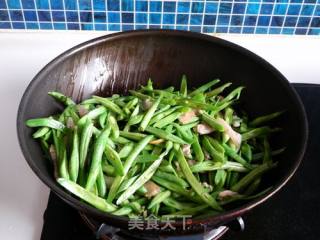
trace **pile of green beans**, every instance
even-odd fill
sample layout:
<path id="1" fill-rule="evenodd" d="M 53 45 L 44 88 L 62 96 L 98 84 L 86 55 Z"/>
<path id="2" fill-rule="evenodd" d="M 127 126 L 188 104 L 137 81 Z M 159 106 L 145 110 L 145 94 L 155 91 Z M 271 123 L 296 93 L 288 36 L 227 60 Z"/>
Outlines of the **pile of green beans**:
<path id="1" fill-rule="evenodd" d="M 131 217 L 155 215 L 159 217 L 189 215 L 200 217 L 209 211 L 213 214 L 218 214 L 231 206 L 234 201 L 245 201 L 259 196 L 270 189 L 261 189 L 260 183 L 262 175 L 277 165 L 273 158 L 285 149 L 271 149 L 269 142 L 270 135 L 281 130 L 265 125 L 283 112 L 277 112 L 251 119 L 244 113 L 236 112 L 235 107 L 244 88 L 238 87 L 224 94 L 230 88 L 231 83 L 216 86 L 220 81 L 216 79 L 190 91 L 187 87 L 187 79 L 183 75 L 179 91 L 172 87 L 164 89 L 155 89 L 151 80 L 138 90 L 131 90 L 129 95 L 123 96 L 115 94 L 110 97 L 94 96 L 77 104 L 70 98 L 58 92 L 49 92 L 50 96 L 66 106 L 61 113 L 48 117 L 31 119 L 26 122 L 26 126 L 37 128 L 32 136 L 40 142 L 41 146 L 54 167 L 54 176 L 60 185 L 87 203 L 105 212 Z"/>

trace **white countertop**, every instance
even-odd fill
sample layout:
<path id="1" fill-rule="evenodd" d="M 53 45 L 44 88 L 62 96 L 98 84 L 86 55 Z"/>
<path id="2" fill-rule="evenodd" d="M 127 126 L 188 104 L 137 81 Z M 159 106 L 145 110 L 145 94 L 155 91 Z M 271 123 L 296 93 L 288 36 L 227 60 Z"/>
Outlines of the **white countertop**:
<path id="1" fill-rule="evenodd" d="M 39 240 L 43 222 L 42 216 L 47 204 L 49 190 L 35 175 L 28 166 L 21 153 L 16 136 L 16 117 L 19 101 L 26 87 L 33 77 L 46 63 L 65 50 L 77 44 L 95 37 L 106 34 L 102 32 L 26 32 L 14 31 L 10 32 L 0 31 L 0 102 L 4 110 L 0 118 L 0 130 L 2 139 L 0 146 L 0 231 L 1 239 L 30 240 Z M 320 83 L 320 37 L 280 36 L 262 36 L 218 35 L 223 38 L 243 46 L 263 57 L 277 68 L 292 82 Z"/>

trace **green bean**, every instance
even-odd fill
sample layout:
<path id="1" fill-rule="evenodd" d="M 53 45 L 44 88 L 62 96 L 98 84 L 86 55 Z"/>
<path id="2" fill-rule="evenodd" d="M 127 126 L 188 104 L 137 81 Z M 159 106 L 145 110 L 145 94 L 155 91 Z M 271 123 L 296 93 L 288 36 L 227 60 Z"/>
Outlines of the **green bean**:
<path id="1" fill-rule="evenodd" d="M 135 212 L 137 213 L 141 213 L 142 212 L 142 208 L 139 202 L 135 201 L 134 202 L 130 202 L 130 203 L 126 205 L 129 207 Z"/>
<path id="2" fill-rule="evenodd" d="M 188 99 L 178 99 L 176 100 L 177 104 L 179 104 L 183 106 L 192 108 L 193 109 L 200 109 L 210 111 L 216 111 L 217 109 L 217 107 L 211 104 L 205 103 L 198 101 L 187 98 Z"/>
<path id="3" fill-rule="evenodd" d="M 252 150 L 250 145 L 246 143 L 243 143 L 241 147 L 241 152 L 249 163 L 252 161 Z"/>
<path id="4" fill-rule="evenodd" d="M 155 135 L 163 139 L 167 139 L 166 140 L 181 144 L 188 144 L 185 141 L 178 137 L 172 134 L 166 132 L 166 131 L 156 128 L 148 126 L 149 127 L 146 127 L 145 131 Z"/>
<path id="5" fill-rule="evenodd" d="M 125 145 L 120 151 L 118 155 L 119 155 L 120 158 L 125 158 L 129 155 L 132 150 L 134 146 L 134 144 L 132 143 L 128 143 L 130 144 Z"/>
<path id="6" fill-rule="evenodd" d="M 83 101 L 80 103 L 81 105 L 92 104 L 96 104 L 100 103 L 96 100 L 92 98 L 88 98 L 90 99 L 87 99 Z"/>
<path id="7" fill-rule="evenodd" d="M 93 96 L 93 100 L 94 99 L 96 100 L 106 108 L 122 116 L 124 115 L 124 113 L 121 109 L 121 108 L 111 101 L 106 98 L 101 97 L 97 96 Z"/>
<path id="8" fill-rule="evenodd" d="M 61 138 L 61 137 L 57 136 L 57 132 L 55 131 L 53 131 L 53 135 L 55 147 L 57 153 L 58 165 L 58 170 L 59 176 L 65 178 L 65 179 L 69 179 L 68 165 L 67 160 L 67 154 L 65 146 Z"/>
<path id="9" fill-rule="evenodd" d="M 154 115 L 151 119 L 149 125 L 154 125 L 152 124 L 156 123 L 162 119 L 168 116 L 172 113 L 181 108 L 180 106 L 177 106 L 173 107 L 167 110 L 159 112 L 159 113 Z"/>
<path id="10" fill-rule="evenodd" d="M 181 147 L 177 152 L 177 158 L 182 171 L 187 181 L 188 181 L 192 188 L 199 196 L 203 201 L 211 207 L 216 210 L 222 210 L 222 209 L 218 204 L 215 199 L 210 196 L 205 190 L 201 184 L 197 180 L 190 169 L 188 164 L 184 156 Z"/>
<path id="11" fill-rule="evenodd" d="M 153 99 L 149 96 L 134 90 L 129 90 L 130 94 L 131 94 L 136 97 L 142 100 L 149 99 Z"/>
<path id="12" fill-rule="evenodd" d="M 97 118 L 101 115 L 107 112 L 106 108 L 104 106 L 100 106 L 100 107 L 94 109 L 90 111 L 85 115 L 78 121 L 78 126 L 83 126 L 85 123 L 87 119 L 88 119 L 92 120 Z"/>
<path id="13" fill-rule="evenodd" d="M 102 168 L 100 165 L 99 169 L 99 173 L 98 173 L 96 185 L 97 185 L 98 195 L 103 198 L 105 197 L 106 193 L 106 183 L 104 177 L 103 170 L 102 172 Z"/>
<path id="14" fill-rule="evenodd" d="M 244 195 L 247 195 L 248 196 L 253 194 L 258 188 L 261 182 L 261 178 L 258 178 L 254 180 L 251 185 L 248 186 L 244 193 Z"/>
<path id="15" fill-rule="evenodd" d="M 118 138 L 120 134 L 119 132 L 119 128 L 117 122 L 115 118 L 112 114 L 109 114 L 108 121 L 109 126 L 110 124 L 111 130 L 111 137 L 114 138 Z"/>
<path id="16" fill-rule="evenodd" d="M 46 127 L 42 127 L 40 128 L 34 133 L 33 133 L 32 137 L 34 138 L 38 138 L 42 137 L 50 131 L 50 128 Z"/>
<path id="17" fill-rule="evenodd" d="M 224 98 L 223 99 L 219 104 L 225 103 L 230 101 L 234 98 L 239 99 L 241 93 L 244 88 L 245 87 L 239 87 L 235 89 L 231 92 Z"/>
<path id="18" fill-rule="evenodd" d="M 225 163 L 208 161 L 203 161 L 190 166 L 191 171 L 195 173 L 205 172 L 218 170 L 220 169 L 222 170 L 226 170 L 238 172 L 246 172 L 250 171 L 241 164 L 236 162 L 226 161 Z"/>
<path id="19" fill-rule="evenodd" d="M 239 194 L 232 196 L 231 196 L 227 199 L 219 202 L 221 203 L 219 204 L 224 205 L 229 204 L 236 201 L 241 200 L 248 200 L 252 199 L 257 198 L 265 194 L 269 191 L 270 191 L 271 187 L 268 188 L 254 195 L 248 196 Z"/>
<path id="20" fill-rule="evenodd" d="M 202 143 L 204 148 L 205 148 L 213 159 L 214 161 L 223 162 L 221 163 L 225 162 L 225 160 L 224 155 L 217 151 L 211 144 L 208 137 L 206 135 L 203 139 Z"/>
<path id="21" fill-rule="evenodd" d="M 124 127 L 124 131 L 128 131 L 129 127 L 133 125 L 139 124 L 142 120 L 144 116 L 143 114 L 139 114 L 137 115 L 132 117 L 128 122 L 125 128 Z"/>
<path id="22" fill-rule="evenodd" d="M 110 127 L 106 127 L 101 133 L 97 139 L 94 144 L 94 148 L 93 152 L 92 159 L 85 188 L 89 191 L 93 186 L 97 179 L 99 172 L 101 164 L 102 158 L 103 153 L 111 130 Z"/>
<path id="23" fill-rule="evenodd" d="M 227 174 L 225 170 L 220 169 L 218 170 L 217 171 L 215 175 L 214 182 L 216 186 L 216 188 L 220 189 L 225 185 Z"/>
<path id="24" fill-rule="evenodd" d="M 140 125 L 139 130 L 141 131 L 145 131 L 145 130 L 149 123 L 153 115 L 158 107 L 158 105 L 159 105 L 162 98 L 162 96 L 160 96 L 153 104 L 148 110 L 144 116 L 144 117 L 141 122 Z"/>
<path id="25" fill-rule="evenodd" d="M 191 96 L 193 96 L 199 93 L 203 93 L 205 92 L 214 85 L 220 82 L 220 80 L 218 79 L 214 79 L 216 80 L 213 80 L 201 86 L 189 94 Z"/>
<path id="26" fill-rule="evenodd" d="M 206 96 L 209 97 L 214 97 L 220 94 L 221 93 L 227 88 L 233 84 L 231 83 L 228 83 L 224 84 L 221 86 L 212 90 L 212 91 L 206 93 Z"/>
<path id="27" fill-rule="evenodd" d="M 179 185 L 175 183 L 171 182 L 168 182 L 167 180 L 154 175 L 153 175 L 151 179 L 155 182 L 161 186 L 162 186 L 167 189 L 173 192 L 175 192 L 193 201 L 198 202 L 198 199 L 195 199 L 190 193 L 190 191 L 188 191 Z"/>
<path id="28" fill-rule="evenodd" d="M 124 112 L 125 110 L 126 114 L 130 114 L 130 109 L 136 106 L 139 101 L 139 99 L 137 98 L 133 98 L 132 100 L 127 103 L 124 107 Z"/>
<path id="29" fill-rule="evenodd" d="M 105 148 L 104 152 L 109 162 L 114 166 L 116 174 L 123 176 L 124 175 L 124 171 L 122 163 L 119 156 L 117 152 L 111 148 L 108 144 L 105 144 Z"/>
<path id="30" fill-rule="evenodd" d="M 167 142 L 165 151 L 161 154 L 160 154 L 158 159 L 153 162 L 143 174 L 141 174 L 137 180 L 120 196 L 116 202 L 118 205 L 125 200 L 131 195 L 135 193 L 135 191 L 148 181 L 153 175 L 161 163 L 164 157 L 168 154 L 171 149 L 173 144 L 171 142 Z"/>
<path id="31" fill-rule="evenodd" d="M 133 142 L 128 139 L 124 137 L 120 136 L 117 138 L 111 138 L 112 141 L 117 144 L 129 144 Z M 113 146 L 109 144 L 111 143 L 107 143 L 111 146 Z"/>
<path id="32" fill-rule="evenodd" d="M 213 148 L 218 152 L 222 154 L 224 154 L 225 150 L 224 149 L 219 142 L 215 139 L 211 137 L 207 136 L 204 137 L 207 138 Z"/>
<path id="33" fill-rule="evenodd" d="M 240 176 L 239 172 L 232 172 L 230 179 L 230 187 L 228 188 L 230 188 L 237 183 Z"/>
<path id="34" fill-rule="evenodd" d="M 120 136 L 127 138 L 132 140 L 139 141 L 146 137 L 146 135 L 142 133 L 134 132 L 130 132 L 120 131 Z"/>
<path id="35" fill-rule="evenodd" d="M 176 128 L 179 135 L 180 135 L 181 139 L 185 141 L 186 143 L 191 144 L 194 142 L 194 139 L 192 134 L 190 130 L 191 129 L 183 129 L 179 124 L 173 123 L 171 124 Z"/>
<path id="36" fill-rule="evenodd" d="M 252 169 L 252 166 L 245 160 L 235 152 L 232 148 L 227 145 L 228 144 L 223 143 L 222 145 L 225 151 L 226 155 L 227 155 L 235 160 L 241 164 L 245 167 L 249 169 Z"/>
<path id="37" fill-rule="evenodd" d="M 258 117 L 253 120 L 249 123 L 249 126 L 254 127 L 260 126 L 261 125 L 281 115 L 285 111 L 277 111 L 279 112 L 275 112 L 267 115 L 261 116 Z"/>
<path id="38" fill-rule="evenodd" d="M 183 112 L 179 111 L 176 111 L 155 123 L 153 126 L 158 128 L 162 128 L 173 122 L 181 116 Z"/>
<path id="39" fill-rule="evenodd" d="M 178 177 L 172 174 L 164 172 L 160 170 L 159 170 L 153 175 L 156 176 L 157 176 L 161 178 L 166 179 L 171 182 L 178 184 L 182 187 L 185 188 L 189 187 L 189 184 L 181 178 Z"/>
<path id="40" fill-rule="evenodd" d="M 178 201 L 173 198 L 169 196 L 168 198 L 167 196 L 167 198 L 163 200 L 163 203 L 168 206 L 169 206 L 178 210 L 182 210 L 191 208 L 195 206 L 195 204 L 193 203 L 187 203 Z"/>
<path id="41" fill-rule="evenodd" d="M 70 98 L 60 93 L 55 91 L 50 91 L 52 92 L 48 92 L 48 95 L 52 96 L 53 98 L 66 105 L 67 106 L 71 105 L 75 105 L 75 102 Z"/>
<path id="42" fill-rule="evenodd" d="M 257 128 L 250 130 L 249 131 L 242 134 L 242 141 L 246 141 L 250 139 L 258 137 L 267 135 L 267 134 L 271 133 L 272 129 L 269 127 L 259 127 L 261 128 Z"/>
<path id="43" fill-rule="evenodd" d="M 268 140 L 267 142 L 267 138 L 264 138 L 263 142 L 264 150 L 263 163 L 270 162 L 272 161 L 271 158 L 270 146 Z"/>
<path id="44" fill-rule="evenodd" d="M 79 182 L 80 184 L 84 184 L 84 168 L 88 151 L 89 145 L 90 142 L 92 137 L 93 131 L 93 124 L 88 118 L 82 130 L 80 141 L 79 152 Z"/>
<path id="45" fill-rule="evenodd" d="M 231 187 L 231 190 L 235 192 L 241 192 L 252 182 L 259 177 L 264 173 L 269 170 L 273 168 L 278 164 L 276 163 L 270 164 L 268 161 L 267 163 L 263 163 L 263 164 L 255 168 L 242 178 L 236 184 Z"/>
<path id="46" fill-rule="evenodd" d="M 264 152 L 260 152 L 262 153 L 257 153 L 253 154 L 252 159 L 253 161 L 258 160 L 262 158 L 263 158 L 264 154 Z M 280 154 L 285 151 L 286 148 L 282 148 L 272 151 L 271 152 L 271 156 L 275 156 Z"/>
<path id="47" fill-rule="evenodd" d="M 180 218 L 185 215 L 192 216 L 207 209 L 208 207 L 209 209 L 209 206 L 205 204 L 202 205 L 186 209 L 181 210 L 173 213 L 169 215 L 163 215 L 163 217 L 165 217 L 167 216 L 171 218 L 175 217 Z"/>
<path id="48" fill-rule="evenodd" d="M 196 160 L 200 162 L 202 162 L 204 159 L 204 154 L 202 150 L 201 146 L 199 142 L 199 138 L 197 134 L 193 134 L 193 136 L 194 140 L 192 144 L 192 148 L 195 154 Z"/>
<path id="49" fill-rule="evenodd" d="M 46 127 L 54 129 L 61 131 L 62 131 L 65 129 L 65 125 L 62 123 L 50 117 L 48 118 L 40 118 L 30 119 L 26 121 L 26 125 L 29 127 Z"/>
<path id="50" fill-rule="evenodd" d="M 187 89 L 187 80 L 186 75 L 183 75 L 182 78 L 180 88 L 180 93 L 183 97 L 187 97 L 188 90 Z"/>
<path id="51" fill-rule="evenodd" d="M 86 190 L 79 185 L 69 180 L 62 178 L 57 179 L 57 180 L 59 184 L 72 193 L 85 201 L 95 207 L 105 212 L 111 212 L 116 210 L 116 207 L 113 205 L 108 203 L 102 198 L 96 196 L 92 193 Z"/>
<path id="52" fill-rule="evenodd" d="M 106 112 L 100 115 L 98 120 L 99 120 L 100 127 L 103 128 L 105 127 L 106 120 L 108 116 L 108 112 Z"/>
<path id="53" fill-rule="evenodd" d="M 105 173 L 109 176 L 114 176 L 115 174 L 115 170 L 113 166 L 112 165 L 108 165 L 105 161 L 102 165 L 102 169 L 104 173 Z"/>
<path id="54" fill-rule="evenodd" d="M 41 137 L 43 139 L 41 140 L 48 141 L 52 134 L 52 131 L 47 132 L 46 134 Z"/>
<path id="55" fill-rule="evenodd" d="M 144 151 L 143 151 L 142 155 L 140 155 L 136 158 L 135 162 L 138 163 L 146 163 L 153 162 L 157 159 L 159 154 L 153 153 L 151 153 L 151 154 Z"/>
<path id="56" fill-rule="evenodd" d="M 220 131 L 218 132 L 222 132 L 225 131 L 224 126 L 220 124 L 217 120 L 205 112 L 204 111 L 200 111 L 201 117 L 204 122 L 205 122 L 215 130 Z"/>
<path id="57" fill-rule="evenodd" d="M 120 186 L 118 192 L 118 193 L 122 193 L 124 191 L 133 184 L 138 177 L 139 176 L 135 176 L 124 180 Z"/>
<path id="58" fill-rule="evenodd" d="M 74 182 L 77 182 L 77 180 L 79 172 L 79 144 L 78 129 L 76 128 L 75 127 L 73 135 L 73 139 L 71 155 L 69 163 L 69 170 L 70 180 Z"/>
<path id="59" fill-rule="evenodd" d="M 162 202 L 171 195 L 171 192 L 167 190 L 168 191 L 161 192 L 159 193 L 153 198 L 148 206 L 148 209 L 150 209 L 156 205 L 156 204 L 160 204 Z"/>
<path id="60" fill-rule="evenodd" d="M 148 143 L 153 139 L 153 135 L 149 135 L 149 136 L 144 137 L 135 147 L 127 158 L 124 164 L 124 176 L 118 176 L 115 179 L 110 189 L 107 200 L 108 202 L 112 202 L 117 192 L 120 185 L 124 179 L 124 177 L 127 174 L 133 163 L 136 158 Z"/>

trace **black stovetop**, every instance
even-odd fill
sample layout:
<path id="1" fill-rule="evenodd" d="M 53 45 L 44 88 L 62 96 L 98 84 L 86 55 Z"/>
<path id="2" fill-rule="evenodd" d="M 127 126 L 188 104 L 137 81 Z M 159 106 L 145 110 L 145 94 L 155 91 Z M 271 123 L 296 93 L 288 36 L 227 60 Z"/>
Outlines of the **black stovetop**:
<path id="1" fill-rule="evenodd" d="M 318 125 L 320 122 L 320 85 L 306 84 L 293 84 L 301 98 L 307 113 L 309 125 L 309 137 L 307 151 L 300 167 L 295 175 L 283 189 L 268 201 L 247 214 L 243 218 L 245 222 L 246 228 L 243 232 L 235 232 L 229 231 L 222 238 L 222 240 L 263 239 L 273 240 L 284 239 L 305 239 L 312 240 L 319 239 L 320 231 L 320 135 L 320 131 Z M 83 222 L 79 216 L 78 212 L 65 203 L 51 192 L 49 199 L 47 208 L 44 214 L 44 223 L 42 233 L 41 240 L 85 240 L 97 239 L 93 233 Z"/>

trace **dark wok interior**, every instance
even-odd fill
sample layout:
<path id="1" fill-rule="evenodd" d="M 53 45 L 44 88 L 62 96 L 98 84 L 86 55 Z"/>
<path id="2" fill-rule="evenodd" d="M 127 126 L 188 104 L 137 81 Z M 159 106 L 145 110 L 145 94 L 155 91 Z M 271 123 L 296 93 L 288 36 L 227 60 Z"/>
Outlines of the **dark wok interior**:
<path id="1" fill-rule="evenodd" d="M 34 172 L 55 192 L 67 202 L 78 209 L 110 224 L 122 227 L 127 227 L 126 219 L 103 213 L 80 201 L 62 189 L 54 180 L 50 164 L 44 158 L 39 144 L 31 138 L 32 130 L 24 125 L 26 119 L 50 115 L 60 110 L 61 106 L 47 95 L 48 91 L 56 90 L 70 96 L 77 101 L 84 99 L 93 94 L 107 96 L 113 93 L 126 93 L 128 89 L 133 89 L 144 83 L 151 77 L 157 87 L 178 86 L 182 74 L 187 74 L 189 86 L 198 86 L 215 78 L 220 78 L 222 83 L 232 81 L 234 86 L 242 85 L 246 87 L 241 99 L 241 105 L 252 117 L 280 110 L 286 110 L 286 114 L 273 124 L 284 129 L 273 139 L 272 146 L 286 146 L 287 150 L 278 158 L 280 166 L 264 178 L 265 186 L 274 186 L 273 190 L 262 197 L 218 216 L 196 221 L 191 231 L 199 231 L 202 227 L 198 223 L 214 226 L 228 221 L 245 212 L 269 197 L 285 183 L 298 166 L 304 151 L 307 133 L 305 115 L 300 101 L 288 82 L 280 73 L 262 59 L 246 50 L 235 45 L 219 39 L 199 34 L 174 31 L 141 31 L 123 33 L 99 38 L 76 47 L 59 56 L 45 67 L 34 79 L 26 91 L 22 99 L 19 110 L 17 124 L 19 141 L 25 157 Z"/>

